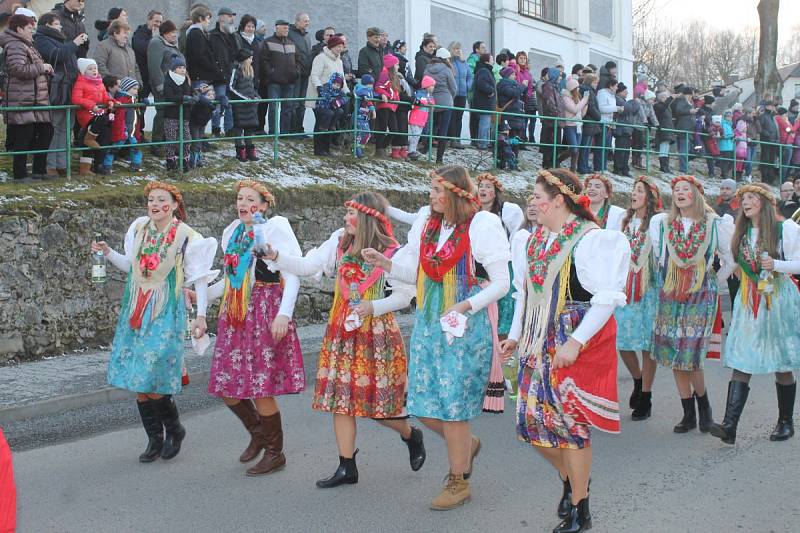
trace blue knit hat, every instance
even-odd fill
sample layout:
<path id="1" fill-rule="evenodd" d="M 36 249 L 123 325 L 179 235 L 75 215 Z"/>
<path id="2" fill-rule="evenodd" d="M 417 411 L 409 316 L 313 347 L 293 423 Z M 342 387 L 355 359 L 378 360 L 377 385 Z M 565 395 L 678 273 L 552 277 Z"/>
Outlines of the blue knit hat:
<path id="1" fill-rule="evenodd" d="M 375 81 L 373 76 L 369 74 L 363 74 L 361 78 L 361 84 L 364 85 L 369 85 L 374 84 Z"/>
<path id="2" fill-rule="evenodd" d="M 182 56 L 176 54 L 173 55 L 170 63 L 169 70 L 173 71 L 177 68 L 182 66 L 186 68 L 186 63 Z"/>
<path id="3" fill-rule="evenodd" d="M 135 87 L 139 89 L 139 83 L 136 79 L 129 77 L 125 77 L 120 80 L 120 90 L 124 92 L 129 93 L 131 89 Z"/>

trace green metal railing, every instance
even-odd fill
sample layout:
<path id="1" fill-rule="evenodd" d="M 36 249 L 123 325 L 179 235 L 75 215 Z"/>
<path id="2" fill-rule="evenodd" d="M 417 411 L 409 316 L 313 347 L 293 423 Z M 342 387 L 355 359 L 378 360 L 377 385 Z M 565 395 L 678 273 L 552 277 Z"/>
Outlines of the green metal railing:
<path id="1" fill-rule="evenodd" d="M 488 139 L 468 139 L 492 145 L 492 164 L 497 167 L 499 154 L 498 132 L 501 121 L 511 118 L 540 121 L 542 126 L 552 124 L 553 142 L 518 142 L 522 146 L 537 146 L 541 152 L 550 149 L 551 161 L 555 164 L 563 150 L 591 152 L 593 168 L 606 169 L 612 153 L 620 148 L 612 147 L 608 136 L 616 129 L 622 127 L 641 132 L 643 146 L 639 148 L 624 148 L 631 154 L 642 154 L 644 162 L 644 172 L 650 173 L 652 154 L 659 154 L 658 144 L 653 148 L 654 133 L 662 132 L 683 139 L 686 148 L 684 153 L 675 153 L 671 146 L 667 157 L 683 159 L 696 158 L 731 163 L 731 174 L 735 176 L 737 164 L 744 160 L 736 155 L 737 138 L 725 138 L 733 142 L 733 154 L 713 156 L 705 154 L 705 140 L 710 136 L 706 133 L 697 134 L 682 130 L 629 124 L 610 121 L 598 121 L 491 110 L 483 110 L 431 104 L 423 106 L 429 110 L 425 139 L 428 163 L 433 160 L 433 142 L 462 141 L 462 136 L 434 135 L 435 115 L 436 110 L 451 110 L 491 116 L 493 123 Z M 280 140 L 317 135 L 352 135 L 353 155 L 358 147 L 358 133 L 408 137 L 408 132 L 389 132 L 372 129 L 358 130 L 358 116 L 361 99 L 353 94 L 353 114 L 347 127 L 332 130 L 296 133 L 280 133 L 281 108 L 286 105 L 301 105 L 318 99 L 304 97 L 277 99 L 229 100 L 230 105 L 256 105 L 263 103 L 274 105 L 273 133 L 258 132 L 258 134 L 187 139 L 184 124 L 186 105 L 167 102 L 124 104 L 114 106 L 123 108 L 168 107 L 178 106 L 178 138 L 174 140 L 152 141 L 135 144 L 136 149 L 177 144 L 179 170 L 184 171 L 184 156 L 187 144 L 200 142 L 233 141 L 247 139 L 253 141 L 268 140 L 272 142 L 272 161 L 277 162 L 280 157 Z M 65 147 L 42 150 L 10 151 L 0 152 L 0 156 L 31 155 L 59 152 L 65 152 L 67 162 L 66 173 L 68 179 L 72 174 L 72 157 L 74 153 L 93 152 L 95 148 L 73 145 L 71 124 L 76 111 L 82 108 L 75 105 L 4 107 L 0 108 L 4 113 L 24 111 L 63 111 L 66 115 L 67 133 Z M 784 154 L 800 148 L 790 144 L 747 139 L 748 147 L 756 147 L 752 160 L 748 159 L 744 162 L 764 168 L 773 167 L 781 180 L 788 171 L 800 176 L 800 168 L 785 161 Z M 558 133 L 565 123 L 588 125 L 595 124 L 601 126 L 601 133 L 594 136 L 597 142 L 592 146 L 566 144 L 559 139 Z M 772 162 L 755 161 L 757 153 L 774 147 L 775 157 Z M 704 149 L 704 153 L 693 153 L 692 146 L 698 134 Z M 386 103 L 401 105 L 410 111 L 411 103 L 399 101 L 391 101 Z M 111 145 L 101 149 L 134 148 L 128 145 L 117 146 Z M 373 99 L 374 104 L 380 104 L 383 100 Z M 594 162 L 599 153 L 600 165 Z"/>

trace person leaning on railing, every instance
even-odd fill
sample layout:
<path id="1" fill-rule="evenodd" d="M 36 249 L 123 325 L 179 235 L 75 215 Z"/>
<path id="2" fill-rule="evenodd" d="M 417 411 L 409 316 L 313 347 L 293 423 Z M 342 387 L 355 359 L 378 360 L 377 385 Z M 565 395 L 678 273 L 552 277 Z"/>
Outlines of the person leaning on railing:
<path id="1" fill-rule="evenodd" d="M 480 55 L 479 60 L 475 67 L 475 73 L 473 87 L 473 95 L 471 105 L 471 109 L 478 111 L 495 111 L 497 102 L 496 85 L 492 69 L 492 63 L 493 59 L 491 54 L 485 53 Z M 478 142 L 478 148 L 482 150 L 488 149 L 489 145 L 491 123 L 492 119 L 492 114 L 487 112 L 477 113 L 478 118 L 477 132 Z"/>

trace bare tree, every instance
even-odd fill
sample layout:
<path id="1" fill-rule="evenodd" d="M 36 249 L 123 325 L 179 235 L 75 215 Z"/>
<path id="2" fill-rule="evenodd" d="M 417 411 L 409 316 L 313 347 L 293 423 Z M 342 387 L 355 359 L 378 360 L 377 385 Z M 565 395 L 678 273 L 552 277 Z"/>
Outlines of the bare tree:
<path id="1" fill-rule="evenodd" d="M 756 95 L 761 99 L 767 99 L 780 98 L 783 83 L 778 72 L 777 66 L 778 18 L 780 0 L 760 0 L 758 6 L 760 27 L 759 40 L 759 55 L 756 75 L 754 82 Z"/>
<path id="2" fill-rule="evenodd" d="M 779 51 L 778 64 L 782 66 L 800 62 L 800 24 L 796 24 L 791 28 L 789 39 L 782 46 L 780 51 Z"/>
<path id="3" fill-rule="evenodd" d="M 755 26 L 748 26 L 743 31 L 741 35 L 744 42 L 745 49 L 740 67 L 742 77 L 754 77 L 757 70 L 759 51 L 758 45 L 759 39 L 758 35 L 759 31 Z"/>
<path id="4" fill-rule="evenodd" d="M 710 35 L 710 62 L 714 72 L 726 86 L 732 82 L 732 75 L 739 70 L 744 56 L 746 54 L 747 44 L 744 38 L 741 34 L 737 34 L 730 30 L 716 31 Z"/>
<path id="5" fill-rule="evenodd" d="M 662 25 L 656 24 L 652 21 L 644 21 L 634 32 L 634 72 L 641 70 L 656 80 L 672 80 L 675 68 L 680 36 L 669 28 Z"/>

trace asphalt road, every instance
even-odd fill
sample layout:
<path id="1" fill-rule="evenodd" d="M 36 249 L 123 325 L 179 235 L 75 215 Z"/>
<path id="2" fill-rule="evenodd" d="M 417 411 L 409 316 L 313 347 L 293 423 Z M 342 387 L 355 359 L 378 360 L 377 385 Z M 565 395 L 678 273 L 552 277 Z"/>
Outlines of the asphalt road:
<path id="1" fill-rule="evenodd" d="M 310 410 L 311 392 L 281 399 L 288 463 L 284 471 L 260 478 L 247 478 L 237 458 L 246 443 L 246 435 L 233 415 L 215 401 L 205 397 L 200 383 L 179 397 L 188 434 L 182 453 L 170 463 L 138 464 L 137 457 L 145 445 L 143 430 L 135 422 L 134 406 L 123 402 L 30 422 L 51 437 L 37 444 L 36 427 L 6 428 L 12 439 L 19 496 L 19 532 L 189 532 L 456 531 L 550 531 L 557 523 L 554 512 L 561 489 L 556 475 L 531 447 L 515 439 L 513 413 L 479 416 L 473 427 L 485 443 L 472 479 L 473 501 L 458 510 L 442 513 L 428 510 L 428 502 L 437 494 L 447 467 L 444 445 L 429 432 L 425 432 L 429 460 L 417 474 L 408 467 L 406 448 L 396 435 L 370 421 L 359 422 L 359 484 L 330 490 L 316 489 L 315 480 L 329 475 L 338 464 L 329 416 Z M 696 431 L 684 436 L 670 431 L 679 418 L 680 405 L 670 373 L 661 370 L 657 376 L 653 418 L 644 422 L 630 422 L 626 408 L 621 436 L 594 433 L 595 463 L 591 491 L 594 531 L 695 531 L 796 531 L 800 516 L 796 478 L 800 470 L 800 436 L 780 444 L 767 440 L 778 413 L 771 376 L 755 377 L 734 448 Z M 708 382 L 716 418 L 722 418 L 728 372 L 717 363 L 709 363 Z M 620 392 L 626 400 L 631 384 L 621 367 Z M 59 434 L 72 441 L 55 445 Z"/>

